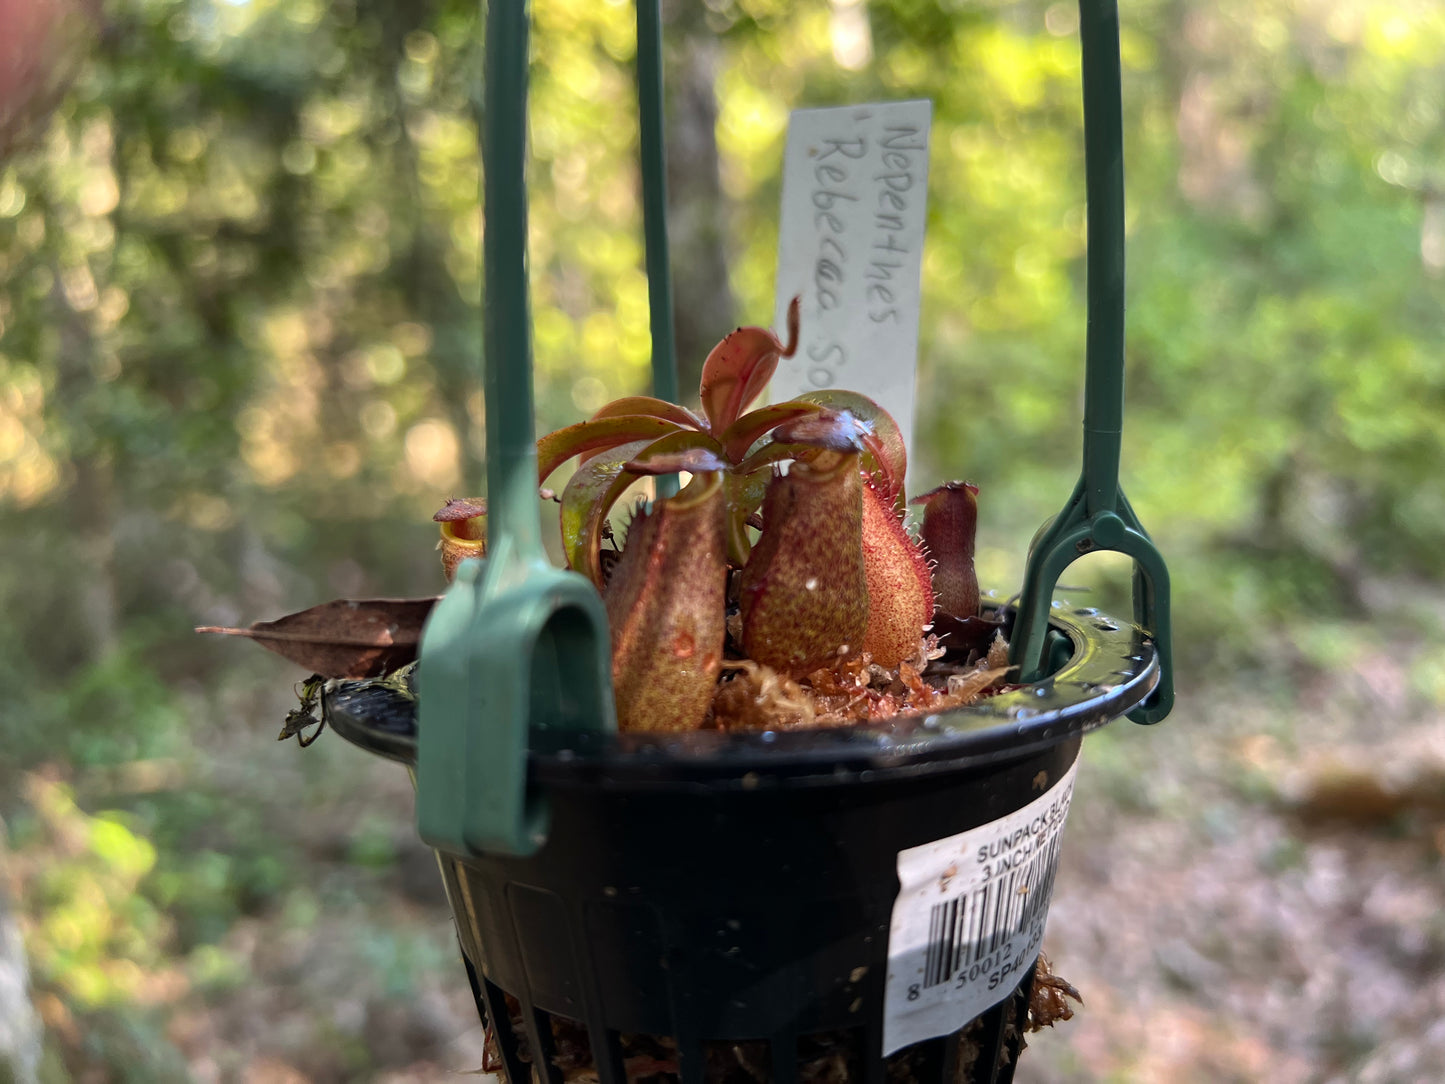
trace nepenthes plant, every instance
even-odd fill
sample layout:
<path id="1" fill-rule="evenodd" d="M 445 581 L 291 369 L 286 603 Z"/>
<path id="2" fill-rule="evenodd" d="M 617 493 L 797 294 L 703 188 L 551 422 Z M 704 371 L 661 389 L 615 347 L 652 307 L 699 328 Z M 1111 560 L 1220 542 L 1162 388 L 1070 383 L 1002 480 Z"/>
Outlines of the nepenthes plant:
<path id="1" fill-rule="evenodd" d="M 561 548 L 569 568 L 586 576 L 602 595 L 611 631 L 613 685 L 619 726 L 624 732 L 832 725 L 963 706 L 1000 682 L 1008 668 L 1006 647 L 992 622 L 982 618 L 974 558 L 978 487 L 968 482 L 949 482 L 913 500 L 923 509 L 917 537 L 906 527 L 906 449 L 897 423 L 881 406 L 861 393 L 829 389 L 749 410 L 798 341 L 798 303 L 788 313 L 787 342 L 763 327 L 739 327 L 712 349 L 702 369 L 699 412 L 649 396 L 627 396 L 605 405 L 591 418 L 543 436 L 537 443 L 539 499 L 557 501 Z M 205 629 L 246 635 L 328 678 L 377 678 L 411 662 L 432 600 L 339 600 L 245 630 Z M 449 581 L 462 560 L 485 557 L 486 501 L 454 497 L 437 513 L 443 569 Z M 686 479 L 678 493 L 636 503 L 617 528 L 610 518 L 630 486 L 657 475 Z M 559 494 L 541 487 L 573 459 L 578 464 Z"/>
<path id="2" fill-rule="evenodd" d="M 959 706 L 1001 676 L 1002 654 L 977 643 L 979 594 L 973 563 L 977 486 L 955 481 L 918 498 L 924 513 L 919 539 L 905 527 L 906 449 L 896 421 L 872 399 L 853 391 L 825 390 L 751 410 L 782 359 L 797 348 L 798 306 L 789 308 L 787 343 L 763 327 L 739 327 L 713 349 L 702 368 L 699 413 L 653 397 L 631 396 L 606 404 L 590 419 L 548 434 L 537 442 L 540 484 L 571 459 L 579 464 L 559 495 L 561 542 L 569 567 L 587 576 L 603 595 L 612 632 L 613 680 L 619 724 L 624 731 L 811 724 L 885 718 L 904 710 Z M 439 513 L 445 569 L 484 551 L 484 502 L 453 500 Z M 619 547 L 608 517 L 626 490 L 642 477 L 671 474 L 688 478 L 679 492 L 634 508 Z"/>

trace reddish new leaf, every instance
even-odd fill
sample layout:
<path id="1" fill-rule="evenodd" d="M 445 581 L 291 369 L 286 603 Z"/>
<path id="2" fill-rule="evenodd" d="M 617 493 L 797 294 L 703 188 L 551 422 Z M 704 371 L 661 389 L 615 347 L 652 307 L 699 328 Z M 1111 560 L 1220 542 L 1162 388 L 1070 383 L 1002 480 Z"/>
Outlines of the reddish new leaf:
<path id="1" fill-rule="evenodd" d="M 78 72 L 101 21 L 98 0 L 0 0 L 0 159 L 5 157 L 22 143 L 39 135 L 44 123 Z"/>
<path id="2" fill-rule="evenodd" d="M 729 460 L 735 463 L 740 461 L 749 453 L 756 441 L 777 426 L 822 409 L 819 405 L 794 400 L 761 408 L 748 413 L 730 425 L 718 438 L 723 445 Z"/>
<path id="3" fill-rule="evenodd" d="M 704 421 L 685 407 L 657 398 L 646 396 L 630 396 L 611 401 L 596 412 L 591 420 L 628 415 L 644 415 L 657 417 L 675 422 L 681 426 L 702 430 L 706 428 Z"/>
<path id="4" fill-rule="evenodd" d="M 424 624 L 437 598 L 412 599 L 336 600 L 268 622 L 256 622 L 248 628 L 200 627 L 195 631 L 245 637 L 305 668 L 326 678 L 367 678 L 393 671 L 415 660 Z"/>
<path id="5" fill-rule="evenodd" d="M 738 328 L 727 336 L 712 351 L 704 363 L 700 392 L 702 406 L 712 432 L 716 435 L 725 431 L 761 393 L 773 375 L 780 357 L 791 357 L 797 348 L 799 327 L 799 301 L 796 297 L 788 308 L 789 342 L 785 345 L 769 330 L 759 327 Z"/>
<path id="6" fill-rule="evenodd" d="M 537 441 L 537 455 L 539 467 L 539 482 L 544 482 L 549 475 L 569 459 L 585 453 L 603 450 L 636 440 L 652 440 L 683 429 L 678 423 L 667 419 L 645 415 L 626 415 L 583 422 L 555 431 Z"/>
<path id="7" fill-rule="evenodd" d="M 600 548 L 602 528 L 611 509 L 628 485 L 642 475 L 687 471 L 718 470 L 725 466 L 717 457 L 719 450 L 715 441 L 704 433 L 690 430 L 679 430 L 653 441 L 635 441 L 599 452 L 580 466 L 563 492 L 561 521 L 564 548 L 570 568 L 589 576 L 599 588 L 603 583 Z"/>
<path id="8" fill-rule="evenodd" d="M 829 389 L 803 394 L 797 401 L 817 404 L 832 411 L 846 411 L 871 426 L 871 432 L 864 436 L 863 466 L 878 488 L 902 511 L 902 489 L 907 468 L 906 446 L 897 423 L 885 409 L 868 397 L 853 391 Z"/>
<path id="9" fill-rule="evenodd" d="M 640 475 L 653 476 L 683 472 L 691 474 L 716 473 L 726 470 L 728 464 L 719 455 L 705 449 L 696 448 L 684 451 L 645 455 L 626 464 L 626 468 L 629 472 Z"/>

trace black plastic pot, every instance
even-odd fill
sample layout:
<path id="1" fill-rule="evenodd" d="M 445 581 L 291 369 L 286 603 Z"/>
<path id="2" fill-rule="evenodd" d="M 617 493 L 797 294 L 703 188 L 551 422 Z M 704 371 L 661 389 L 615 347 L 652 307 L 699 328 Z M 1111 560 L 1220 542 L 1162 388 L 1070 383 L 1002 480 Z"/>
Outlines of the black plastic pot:
<path id="1" fill-rule="evenodd" d="M 533 856 L 438 857 L 480 1010 L 492 1022 L 509 1079 L 561 1081 L 589 1062 L 603 1084 L 658 1074 L 685 1081 L 765 1079 L 781 1082 L 817 1077 L 823 1059 L 855 1081 L 1008 1081 L 1021 1043 L 1030 989 L 1080 737 L 1142 703 L 1159 679 L 1153 643 L 1141 630 L 1086 609 L 1055 610 L 1050 636 L 1057 667 L 1051 677 L 958 711 L 884 724 L 804 731 L 669 736 L 533 733 L 528 780 L 546 794 L 553 814 L 546 844 Z M 371 751 L 411 765 L 416 745 L 414 702 L 376 687 L 342 684 L 326 697 L 327 719 L 343 737 Z M 941 873 L 937 893 L 903 902 L 899 854 L 971 831 L 956 885 L 952 866 Z M 932 922 L 923 945 L 900 952 L 896 922 L 904 908 L 927 907 Z M 899 1023 L 916 993 L 934 1007 L 930 1038 L 898 1045 L 918 1028 Z M 1014 849 L 1018 869 L 994 874 L 994 896 L 967 879 Z M 957 985 L 983 1010 L 949 1019 Z M 1031 821 L 987 828 L 1022 809 Z"/>

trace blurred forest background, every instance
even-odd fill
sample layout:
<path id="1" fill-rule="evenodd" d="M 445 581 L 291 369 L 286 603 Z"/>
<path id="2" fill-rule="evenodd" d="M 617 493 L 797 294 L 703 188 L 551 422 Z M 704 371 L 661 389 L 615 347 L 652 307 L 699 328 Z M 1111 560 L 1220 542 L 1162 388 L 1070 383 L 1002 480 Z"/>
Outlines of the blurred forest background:
<path id="1" fill-rule="evenodd" d="M 425 595 L 439 588 L 431 512 L 480 483 L 478 21 L 474 0 L 110 0 L 100 8 L 78 77 L 52 116 L 0 159 L 0 708 L 0 945 L 27 950 L 32 1009 L 0 1020 L 0 1048 L 43 1081 L 433 1082 L 479 1066 L 481 1041 L 430 855 L 415 841 L 406 776 L 328 736 L 305 752 L 273 741 L 301 673 L 247 646 L 193 636 L 194 624 L 245 624 L 338 596 Z M 1020 1081 L 1427 1081 L 1445 1077 L 1445 10 L 1436 0 L 1127 0 L 1122 4 L 1130 269 L 1125 487 L 1173 569 L 1179 706 L 1161 728 L 1117 724 L 1089 740 L 1046 950 L 1087 1001 L 1078 1018 L 1033 1041 Z M 684 369 L 735 323 L 765 323 L 772 312 L 780 162 L 789 108 L 918 95 L 935 102 L 915 486 L 964 475 L 982 485 L 982 577 L 1012 593 L 1032 531 L 1066 498 L 1078 469 L 1085 248 L 1077 8 L 1038 0 L 667 0 L 672 213 Z M 632 89 L 633 9 L 613 0 L 535 0 L 531 243 L 539 425 L 551 429 L 647 385 L 649 349 Z M 1112 608 L 1127 607 L 1122 570 L 1104 560 L 1078 574 Z"/>

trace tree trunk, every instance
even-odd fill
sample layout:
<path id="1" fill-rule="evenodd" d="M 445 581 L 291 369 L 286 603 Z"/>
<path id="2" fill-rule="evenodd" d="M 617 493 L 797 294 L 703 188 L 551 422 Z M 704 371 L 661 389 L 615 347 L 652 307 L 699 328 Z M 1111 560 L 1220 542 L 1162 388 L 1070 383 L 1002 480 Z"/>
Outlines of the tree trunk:
<path id="1" fill-rule="evenodd" d="M 73 456 L 74 479 L 67 500 L 80 511 L 78 518 L 84 529 L 75 532 L 71 543 L 76 549 L 78 628 L 81 633 L 85 662 L 96 662 L 108 657 L 120 642 L 114 532 L 115 516 L 114 475 L 106 446 L 96 443 Z M 69 404 L 84 403 L 95 381 L 94 370 L 95 344 L 84 313 L 75 310 L 61 285 L 62 278 L 57 265 L 51 297 L 58 333 L 58 383 L 55 401 Z M 83 413 L 74 422 L 82 430 L 89 420 Z"/>
<path id="2" fill-rule="evenodd" d="M 42 1053 L 41 1024 L 29 998 L 28 963 L 18 922 L 9 893 L 9 880 L 7 872 L 7 849 L 4 825 L 0 820 L 0 1084 L 36 1084 Z"/>
<path id="3" fill-rule="evenodd" d="M 679 384 L 684 399 L 695 399 L 703 362 L 709 350 L 736 325 L 735 302 L 729 284 L 726 248 L 726 209 L 721 187 L 716 130 L 718 111 L 715 88 L 720 46 L 705 22 L 706 6 L 689 0 L 665 0 L 663 9 L 667 46 L 665 59 L 668 214 Z"/>

